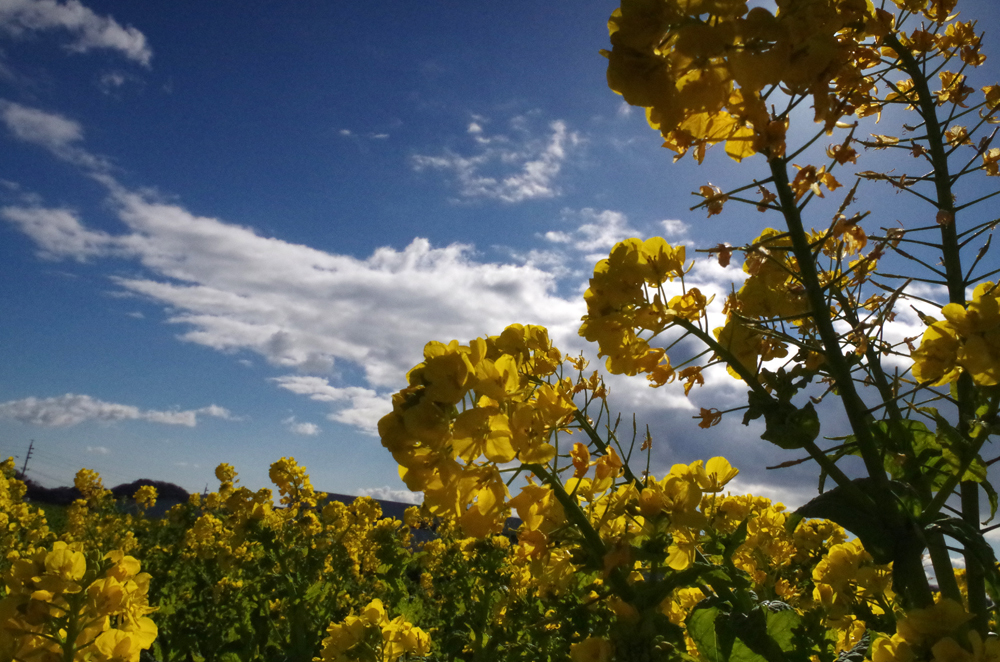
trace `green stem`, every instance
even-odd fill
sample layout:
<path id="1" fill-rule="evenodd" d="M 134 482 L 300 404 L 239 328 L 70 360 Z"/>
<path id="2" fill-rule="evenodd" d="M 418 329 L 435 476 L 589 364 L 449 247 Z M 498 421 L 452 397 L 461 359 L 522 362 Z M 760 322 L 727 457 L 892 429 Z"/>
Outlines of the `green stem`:
<path id="1" fill-rule="evenodd" d="M 914 524 L 905 513 L 891 505 L 893 500 L 882 459 L 882 452 L 872 432 L 872 419 L 864 402 L 856 390 L 849 362 L 842 352 L 839 337 L 836 331 L 818 274 L 818 267 L 809 242 L 788 176 L 786 159 L 771 158 L 769 163 L 791 240 L 793 253 L 798 263 L 799 273 L 824 351 L 827 369 L 835 384 L 867 471 L 874 483 L 877 508 L 891 528 L 903 531 Z M 894 555 L 894 578 L 906 604 L 923 607 L 933 601 L 922 563 L 923 544 L 899 545 Z"/>
<path id="2" fill-rule="evenodd" d="M 985 584 L 985 569 L 977 556 L 967 550 L 965 555 L 966 565 L 966 575 L 969 603 L 969 611 L 973 617 L 970 625 L 977 631 L 981 633 L 988 631 L 988 611 Z M 963 519 L 972 526 L 973 530 L 978 530 L 980 514 L 979 489 L 978 483 L 971 481 L 961 483 L 961 498 Z"/>
<path id="3" fill-rule="evenodd" d="M 839 337 L 829 313 L 829 306 L 823 294 L 824 290 L 817 273 L 818 266 L 815 261 L 789 181 L 786 159 L 772 158 L 769 163 L 792 243 L 792 251 L 798 263 L 799 273 L 824 350 L 828 372 L 835 382 L 868 473 L 880 488 L 887 488 L 887 481 L 881 458 L 870 428 L 870 420 L 866 414 L 867 408 L 856 391 L 850 367 L 840 348 Z"/>
<path id="4" fill-rule="evenodd" d="M 522 465 L 541 479 L 544 484 L 550 487 L 563 508 L 568 520 L 572 523 L 583 536 L 586 548 L 591 560 L 599 567 L 603 567 L 604 558 L 607 553 L 607 549 L 599 534 L 593 527 L 577 501 L 566 492 L 559 480 L 542 465 L 536 464 L 527 464 Z M 635 598 L 635 592 L 621 571 L 620 566 L 611 570 L 606 579 L 614 592 L 625 601 L 631 603 Z"/>
<path id="5" fill-rule="evenodd" d="M 943 597 L 953 599 L 961 604 L 962 598 L 943 534 L 933 531 L 927 531 L 925 536 L 938 584 Z"/>
<path id="6" fill-rule="evenodd" d="M 941 224 L 942 252 L 950 303 L 966 306 L 965 281 L 962 268 L 960 246 L 958 239 L 956 213 L 947 153 L 942 128 L 937 116 L 937 105 L 930 91 L 927 80 L 912 53 L 899 42 L 895 35 L 889 34 L 885 43 L 895 50 L 904 69 L 914 81 L 918 111 L 925 123 L 929 152 L 934 169 L 933 174 L 937 198 L 936 206 L 943 217 Z M 987 631 L 985 580 L 983 570 L 974 553 L 967 549 L 965 554 L 970 611 L 974 616 L 973 626 L 983 636 Z M 978 446 L 970 437 L 970 423 L 974 416 L 975 385 L 968 373 L 963 373 L 957 385 L 958 432 L 967 443 L 963 464 L 967 464 L 978 452 Z M 979 529 L 979 488 L 977 483 L 964 482 L 961 487 L 962 517 L 970 526 Z M 946 500 L 951 490 L 943 496 Z M 960 479 L 964 470 L 957 475 Z"/>

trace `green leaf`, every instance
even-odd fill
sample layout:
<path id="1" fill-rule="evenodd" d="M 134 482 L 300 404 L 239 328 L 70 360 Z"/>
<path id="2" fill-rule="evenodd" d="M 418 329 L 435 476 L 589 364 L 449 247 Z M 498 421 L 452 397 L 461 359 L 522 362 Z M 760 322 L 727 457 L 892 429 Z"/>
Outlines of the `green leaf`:
<path id="1" fill-rule="evenodd" d="M 766 630 L 768 634 L 780 647 L 782 651 L 789 652 L 795 650 L 794 637 L 794 629 L 801 624 L 801 618 L 797 612 L 789 606 L 782 603 L 776 603 L 784 606 L 784 609 L 775 610 L 773 602 L 767 605 L 766 624 Z"/>
<path id="2" fill-rule="evenodd" d="M 303 597 L 306 602 L 314 602 L 321 594 L 325 593 L 325 589 L 330 585 L 324 581 L 317 581 L 308 587 L 308 588 L 305 592 Z"/>
<path id="3" fill-rule="evenodd" d="M 769 616 L 774 613 L 790 613 L 788 612 L 772 612 L 758 605 L 747 614 L 733 614 L 723 622 L 724 626 L 732 629 L 735 639 L 730 657 L 728 662 L 783 662 L 786 658 L 783 649 L 771 635 L 769 625 Z M 776 622 L 779 630 L 782 623 Z"/>
<path id="4" fill-rule="evenodd" d="M 736 530 L 730 535 L 726 541 L 724 549 L 724 557 L 727 562 L 727 568 L 731 564 L 731 560 L 733 555 L 737 550 L 741 546 L 745 543 L 747 537 L 749 518 L 745 518 L 740 524 Z"/>
<path id="5" fill-rule="evenodd" d="M 980 484 L 988 496 L 990 507 L 990 517 L 982 524 L 985 525 L 992 521 L 995 516 L 998 509 L 998 493 L 988 480 L 983 480 Z"/>
<path id="6" fill-rule="evenodd" d="M 720 615 L 729 615 L 719 607 L 725 604 L 716 598 L 710 598 L 696 605 L 686 620 L 687 629 L 695 643 L 701 656 L 708 662 L 729 662 L 733 644 L 732 637 L 726 641 L 721 637 L 717 625 Z"/>
<path id="7" fill-rule="evenodd" d="M 776 400 L 766 393 L 751 391 L 748 395 L 748 408 L 743 420 L 744 425 L 762 416 L 765 420 L 765 431 L 760 437 L 786 450 L 798 449 L 815 440 L 819 436 L 820 426 L 818 416 L 811 402 L 801 409 L 787 401 Z"/>
<path id="8" fill-rule="evenodd" d="M 688 631 L 694 640 L 702 657 L 709 662 L 783 662 L 789 658 L 784 654 L 795 651 L 796 646 L 794 630 L 801 624 L 801 618 L 795 610 L 780 602 L 766 603 L 754 607 L 747 613 L 731 613 L 729 604 L 718 598 L 708 598 L 694 608 L 687 620 Z"/>

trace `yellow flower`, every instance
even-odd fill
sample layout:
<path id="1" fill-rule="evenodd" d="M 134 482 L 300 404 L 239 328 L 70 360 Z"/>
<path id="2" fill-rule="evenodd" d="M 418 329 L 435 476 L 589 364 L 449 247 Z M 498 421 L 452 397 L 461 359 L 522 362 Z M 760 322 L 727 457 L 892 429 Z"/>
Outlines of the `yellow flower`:
<path id="1" fill-rule="evenodd" d="M 957 361 L 960 344 L 957 332 L 951 324 L 945 321 L 933 323 L 925 332 L 919 347 L 910 354 L 914 362 L 912 371 L 915 380 L 919 383 L 931 382 L 935 387 L 956 381 L 959 377 L 960 371 Z"/>
<path id="2" fill-rule="evenodd" d="M 234 468 L 229 463 L 220 463 L 215 470 L 215 475 L 220 482 L 231 482 L 235 479 L 236 473 Z"/>
<path id="3" fill-rule="evenodd" d="M 62 541 L 58 541 L 53 544 L 53 550 L 45 556 L 45 569 L 48 574 L 53 575 L 61 579 L 73 582 L 80 581 L 86 572 L 86 560 L 84 554 L 80 551 L 71 547 Z"/>
<path id="4" fill-rule="evenodd" d="M 142 648 L 137 639 L 130 634 L 118 629 L 110 629 L 99 635 L 94 643 L 97 654 L 96 659 L 100 662 L 138 662 Z"/>
<path id="5" fill-rule="evenodd" d="M 575 468 L 574 477 L 579 478 L 583 477 L 587 472 L 590 466 L 590 453 L 588 447 L 580 442 L 575 442 L 570 454 L 572 462 Z"/>
<path id="6" fill-rule="evenodd" d="M 710 459 L 704 466 L 701 460 L 696 461 L 689 466 L 700 488 L 706 492 L 717 492 L 722 491 L 726 484 L 739 474 L 739 470 L 733 467 L 726 458 L 719 456 Z"/>
<path id="7" fill-rule="evenodd" d="M 937 641 L 953 632 L 959 627 L 971 619 L 972 615 L 967 612 L 961 604 L 954 600 L 945 598 L 925 609 L 913 609 L 908 611 L 903 619 L 897 620 L 897 633 L 903 640 L 912 645 L 922 645 Z"/>
<path id="8" fill-rule="evenodd" d="M 756 372 L 761 350 L 761 334 L 747 326 L 731 318 L 724 327 L 714 329 L 714 333 L 720 345 L 730 353 L 739 364 L 752 373 Z M 739 374 L 732 366 L 727 364 L 727 371 L 735 378 L 742 379 Z"/>

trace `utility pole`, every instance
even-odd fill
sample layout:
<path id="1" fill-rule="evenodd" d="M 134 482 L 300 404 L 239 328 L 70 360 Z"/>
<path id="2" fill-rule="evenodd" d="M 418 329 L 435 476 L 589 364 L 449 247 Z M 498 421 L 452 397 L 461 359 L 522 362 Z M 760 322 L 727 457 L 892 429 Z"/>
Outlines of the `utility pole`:
<path id="1" fill-rule="evenodd" d="M 33 442 L 33 438 L 30 442 L 29 446 L 21 472 L 22 479 L 26 478 L 26 469 L 29 461 L 32 454 L 34 440 Z"/>

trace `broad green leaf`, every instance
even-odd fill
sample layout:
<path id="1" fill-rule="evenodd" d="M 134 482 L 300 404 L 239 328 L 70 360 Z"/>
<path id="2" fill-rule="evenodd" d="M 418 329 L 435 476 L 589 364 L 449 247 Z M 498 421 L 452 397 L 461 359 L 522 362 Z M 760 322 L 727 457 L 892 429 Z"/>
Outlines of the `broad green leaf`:
<path id="1" fill-rule="evenodd" d="M 775 610 L 768 604 L 766 629 L 768 634 L 780 647 L 785 652 L 793 651 L 795 647 L 794 642 L 794 629 L 800 625 L 801 619 L 798 613 L 787 605 L 785 609 Z"/>
<path id="2" fill-rule="evenodd" d="M 769 618 L 773 614 L 790 612 L 772 612 L 768 609 L 758 606 L 746 614 L 731 614 L 727 620 L 720 619 L 722 626 L 731 630 L 735 638 L 729 662 L 781 662 L 785 660 L 784 650 L 771 634 Z M 785 623 L 780 617 L 775 623 L 775 630 L 780 631 Z"/>
<path id="3" fill-rule="evenodd" d="M 744 424 L 762 416 L 765 420 L 765 431 L 760 437 L 786 450 L 801 448 L 818 437 L 820 429 L 818 416 L 811 402 L 801 409 L 787 401 L 775 400 L 769 395 L 751 391 L 748 395 L 748 409 L 744 416 Z"/>
<path id="4" fill-rule="evenodd" d="M 701 656 L 708 662 L 729 662 L 732 647 L 731 639 L 727 648 L 721 640 L 718 633 L 717 622 L 722 611 L 719 606 L 711 605 L 709 606 L 696 606 L 688 617 L 686 622 L 688 631 L 695 643 Z"/>

